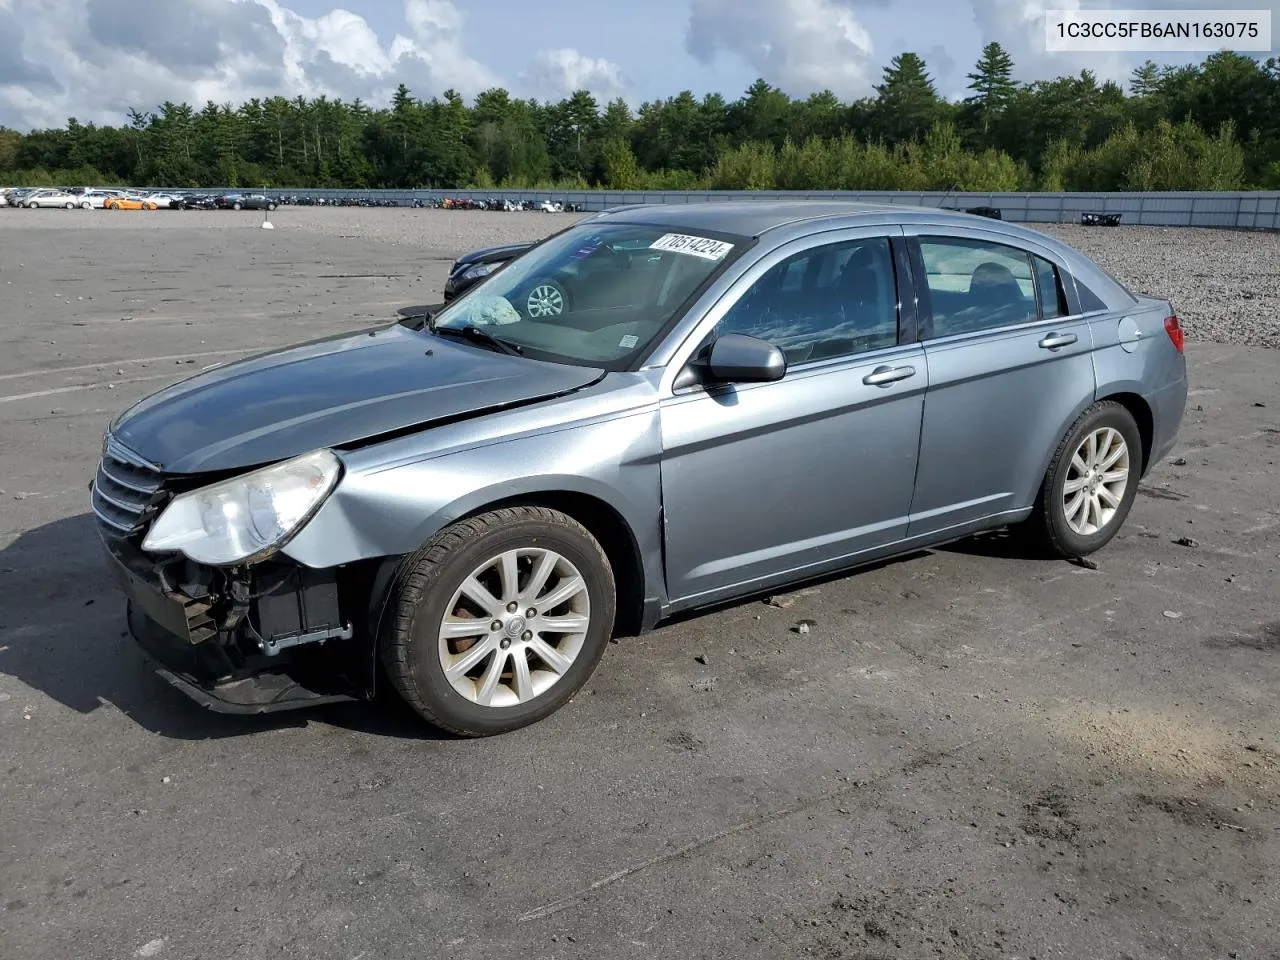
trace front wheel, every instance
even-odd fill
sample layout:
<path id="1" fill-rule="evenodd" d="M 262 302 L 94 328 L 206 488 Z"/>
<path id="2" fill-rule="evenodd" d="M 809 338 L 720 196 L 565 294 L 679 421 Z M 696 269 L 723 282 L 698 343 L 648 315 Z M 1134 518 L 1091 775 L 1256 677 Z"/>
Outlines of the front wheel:
<path id="1" fill-rule="evenodd" d="M 84 201 L 80 203 L 80 208 L 84 210 L 88 210 L 92 209 L 92 203 L 89 201 Z"/>
<path id="2" fill-rule="evenodd" d="M 538 279 L 529 289 L 524 298 L 524 313 L 530 319 L 539 320 L 557 317 L 563 314 L 568 306 L 568 297 L 562 286 L 554 280 L 546 279 Z"/>
<path id="3" fill-rule="evenodd" d="M 267 211 L 271 212 L 276 209 L 276 204 L 272 203 L 268 203 L 266 207 Z"/>
<path id="4" fill-rule="evenodd" d="M 396 690 L 420 715 L 437 726 L 462 736 L 486 736 L 510 731 L 541 720 L 561 707 L 581 688 L 596 667 L 612 634 L 616 603 L 614 575 L 603 548 L 585 527 L 563 513 L 542 507 L 526 506 L 500 509 L 462 521 L 445 530 L 400 564 L 379 641 L 381 659 Z"/>
<path id="5" fill-rule="evenodd" d="M 1046 473 L 1033 510 L 1021 532 L 1028 535 L 1036 545 L 1059 557 L 1082 557 L 1100 549 L 1117 534 L 1134 502 L 1142 470 L 1142 441 L 1132 413 L 1115 401 L 1100 401 L 1083 412 L 1061 442 Z"/>
<path id="6" fill-rule="evenodd" d="M 65 204 L 65 209 L 70 210 L 75 209 L 75 202 L 69 202 Z"/>
<path id="7" fill-rule="evenodd" d="M 242 209 L 242 205 L 238 202 L 233 204 L 232 209 L 236 211 L 240 211 Z"/>

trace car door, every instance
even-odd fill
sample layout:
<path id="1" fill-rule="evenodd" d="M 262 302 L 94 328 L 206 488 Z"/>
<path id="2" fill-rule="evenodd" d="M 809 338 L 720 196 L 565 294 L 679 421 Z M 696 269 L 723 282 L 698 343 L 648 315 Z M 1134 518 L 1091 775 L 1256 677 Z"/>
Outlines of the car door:
<path id="1" fill-rule="evenodd" d="M 1070 423 L 1092 400 L 1095 390 L 1092 335 L 1088 321 L 1071 308 L 1062 278 L 1067 274 L 1046 249 L 1035 251 L 1005 234 L 922 226 L 908 229 L 920 296 L 920 330 L 931 385 L 925 399 L 919 465 L 909 533 L 914 538 L 990 526 L 995 518 L 1015 514 L 1032 504 L 1050 457 Z"/>
<path id="2" fill-rule="evenodd" d="M 906 256 L 899 230 L 881 227 L 835 231 L 788 244 L 768 254 L 746 271 L 709 313 L 688 343 L 695 361 L 717 336 L 728 332 L 753 335 L 781 346 L 790 363 L 783 379 L 767 383 L 675 386 L 661 402 L 662 480 L 668 594 L 676 608 L 765 587 L 895 543 L 906 535 L 927 377 L 921 346 L 914 341 L 914 296 L 904 303 Z M 668 372 L 680 370 L 679 353 Z"/>

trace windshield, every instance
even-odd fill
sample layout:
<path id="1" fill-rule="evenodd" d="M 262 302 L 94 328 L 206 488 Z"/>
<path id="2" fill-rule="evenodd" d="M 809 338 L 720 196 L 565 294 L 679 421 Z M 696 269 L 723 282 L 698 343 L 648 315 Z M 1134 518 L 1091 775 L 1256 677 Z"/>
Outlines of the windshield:
<path id="1" fill-rule="evenodd" d="M 648 348 L 680 311 L 687 299 L 750 244 L 746 238 L 704 232 L 694 235 L 650 225 L 588 222 L 556 235 L 510 263 L 440 312 L 435 319 L 436 330 L 462 330 L 475 327 L 532 357 L 620 369 Z"/>

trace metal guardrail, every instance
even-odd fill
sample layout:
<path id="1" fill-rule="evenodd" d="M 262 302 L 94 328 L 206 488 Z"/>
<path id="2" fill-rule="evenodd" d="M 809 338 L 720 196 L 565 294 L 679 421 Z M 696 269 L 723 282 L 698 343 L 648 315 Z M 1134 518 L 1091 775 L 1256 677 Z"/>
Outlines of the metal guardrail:
<path id="1" fill-rule="evenodd" d="M 1280 230 L 1280 191 L 1105 193 L 1025 193 L 889 192 L 851 191 L 727 191 L 435 190 L 270 189 L 257 191 L 278 197 L 301 196 L 330 200 L 364 197 L 396 201 L 403 205 L 418 200 L 466 199 L 473 200 L 504 199 L 539 202 L 549 200 L 578 205 L 586 212 L 632 203 L 676 204 L 709 201 L 759 201 L 781 199 L 853 200 L 934 207 L 943 206 L 961 208 L 984 206 L 999 208 L 1003 219 L 1023 223 L 1056 223 L 1079 222 L 1082 212 L 1120 214 L 1122 225 L 1182 226 Z"/>

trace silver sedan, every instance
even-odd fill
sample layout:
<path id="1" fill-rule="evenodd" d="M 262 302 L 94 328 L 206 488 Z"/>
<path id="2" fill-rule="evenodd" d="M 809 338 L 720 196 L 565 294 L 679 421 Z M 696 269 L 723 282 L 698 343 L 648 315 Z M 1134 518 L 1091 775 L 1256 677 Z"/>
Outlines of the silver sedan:
<path id="1" fill-rule="evenodd" d="M 38 189 L 21 199 L 21 205 L 30 209 L 44 208 L 89 209 L 90 205 L 89 201 L 81 195 L 73 194 L 59 189 Z"/>
<path id="2" fill-rule="evenodd" d="M 623 208 L 588 218 L 540 243 L 433 315 L 299 346 L 207 371 L 140 402 L 110 423 L 91 498 L 103 541 L 128 601 L 130 630 L 166 678 L 205 706 L 252 713 L 371 696 L 381 676 L 426 719 L 465 736 L 498 733 L 538 721 L 566 703 L 594 671 L 612 635 L 647 631 L 667 616 L 1004 527 L 1048 556 L 1080 557 L 1099 550 L 1121 530 L 1142 478 L 1174 444 L 1188 393 L 1182 327 L 1169 301 L 1132 293 L 1081 253 L 1031 229 L 941 210 L 845 203 L 765 201 Z"/>

